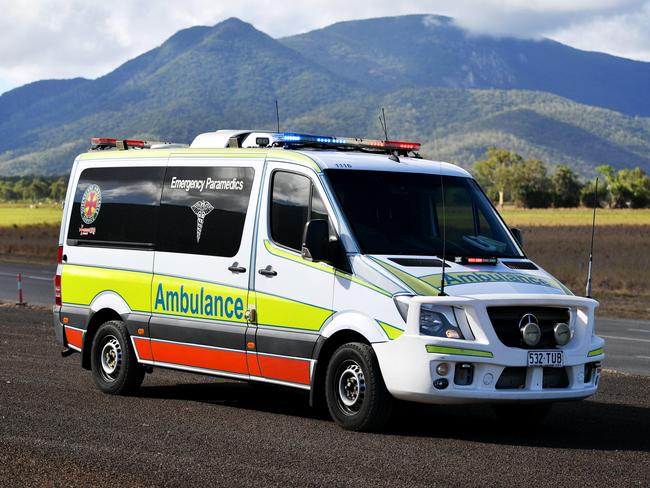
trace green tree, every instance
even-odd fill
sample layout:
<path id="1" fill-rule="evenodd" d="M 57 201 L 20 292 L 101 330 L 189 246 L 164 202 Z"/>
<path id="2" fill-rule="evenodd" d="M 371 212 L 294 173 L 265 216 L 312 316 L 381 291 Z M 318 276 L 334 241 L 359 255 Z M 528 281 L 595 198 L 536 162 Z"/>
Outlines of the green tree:
<path id="1" fill-rule="evenodd" d="M 49 185 L 43 178 L 39 177 L 35 177 L 32 181 L 28 186 L 30 194 L 30 199 L 35 202 L 44 200 L 49 194 Z"/>
<path id="2" fill-rule="evenodd" d="M 66 178 L 60 177 L 52 182 L 49 189 L 49 195 L 51 199 L 57 202 L 62 201 L 65 197 L 66 189 L 67 185 L 66 182 Z"/>
<path id="3" fill-rule="evenodd" d="M 17 200 L 29 200 L 31 195 L 31 194 L 28 188 L 26 180 L 22 179 L 15 180 L 13 187 L 13 192 Z"/>
<path id="4" fill-rule="evenodd" d="M 506 198 L 511 196 L 512 189 L 517 177 L 517 172 L 523 164 L 523 158 L 517 153 L 502 148 L 490 147 L 487 152 L 487 158 L 475 163 L 473 170 L 476 178 L 489 195 L 498 197 L 498 205 L 502 207 Z"/>
<path id="5" fill-rule="evenodd" d="M 580 194 L 580 204 L 590 208 L 594 206 L 595 188 L 595 180 L 591 180 L 582 187 Z M 602 208 L 608 204 L 608 194 L 606 186 L 601 177 L 598 185 L 597 206 Z"/>
<path id="6" fill-rule="evenodd" d="M 550 207 L 553 201 L 553 193 L 551 189 L 551 182 L 547 175 L 547 170 L 545 164 L 540 160 L 533 159 L 525 161 L 518 166 L 513 182 L 513 195 L 516 203 L 526 208 L 546 208 Z"/>
<path id="7" fill-rule="evenodd" d="M 633 208 L 643 208 L 650 205 L 650 178 L 640 167 L 632 169 L 624 169 L 619 171 L 617 176 L 626 206 Z"/>
<path id="8" fill-rule="evenodd" d="M 602 175 L 602 179 L 607 192 L 607 205 L 611 208 L 621 208 L 625 206 L 625 200 L 624 189 L 619 181 L 617 173 L 611 165 L 600 165 L 595 169 Z"/>
<path id="9" fill-rule="evenodd" d="M 13 184 L 9 181 L 0 181 L 0 200 L 5 201 L 10 201 L 15 199 L 15 195 L 13 191 Z"/>
<path id="10" fill-rule="evenodd" d="M 581 191 L 583 186 L 579 180 L 577 174 L 570 168 L 566 165 L 560 163 L 556 168 L 554 173 L 551 178 L 551 182 L 553 195 L 553 207 L 576 207 L 580 204 L 581 198 Z"/>
<path id="11" fill-rule="evenodd" d="M 630 169 L 623 169 L 616 172 L 611 166 L 605 165 L 597 166 L 597 170 L 602 174 L 605 181 L 608 197 L 608 206 L 615 208 L 638 208 L 650 205 L 650 179 L 646 173 L 640 168 Z"/>

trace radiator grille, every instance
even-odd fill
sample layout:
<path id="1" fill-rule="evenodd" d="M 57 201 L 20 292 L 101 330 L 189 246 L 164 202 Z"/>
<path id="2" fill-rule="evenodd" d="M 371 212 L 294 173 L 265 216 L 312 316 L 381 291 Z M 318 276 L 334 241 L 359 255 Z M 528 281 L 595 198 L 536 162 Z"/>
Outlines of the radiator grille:
<path id="1" fill-rule="evenodd" d="M 554 326 L 559 322 L 569 323 L 570 317 L 569 308 L 549 307 L 541 307 L 510 306 L 506 307 L 488 307 L 487 310 L 492 325 L 499 339 L 505 346 L 526 349 L 551 349 L 556 347 L 556 343 L 553 330 Z M 532 347 L 525 344 L 519 329 L 519 325 L 522 318 L 526 314 L 533 314 L 537 318 L 541 331 L 541 338 L 539 344 Z"/>

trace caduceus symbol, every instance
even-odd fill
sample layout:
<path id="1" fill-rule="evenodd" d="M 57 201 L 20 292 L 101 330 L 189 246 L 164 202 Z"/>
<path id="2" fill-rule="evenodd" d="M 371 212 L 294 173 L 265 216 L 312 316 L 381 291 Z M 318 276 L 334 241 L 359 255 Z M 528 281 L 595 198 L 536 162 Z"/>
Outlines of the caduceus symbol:
<path id="1" fill-rule="evenodd" d="M 203 200 L 197 202 L 191 206 L 192 211 L 196 214 L 197 218 L 197 226 L 196 239 L 197 243 L 199 242 L 205 217 L 215 208 L 207 201 Z"/>

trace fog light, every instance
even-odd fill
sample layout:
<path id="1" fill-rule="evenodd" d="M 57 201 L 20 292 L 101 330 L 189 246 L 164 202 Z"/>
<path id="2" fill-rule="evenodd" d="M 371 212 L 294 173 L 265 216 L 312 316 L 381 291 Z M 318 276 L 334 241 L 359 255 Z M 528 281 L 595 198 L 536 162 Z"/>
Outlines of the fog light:
<path id="1" fill-rule="evenodd" d="M 437 365 L 436 370 L 437 374 L 440 376 L 446 376 L 449 372 L 449 364 L 447 363 L 441 363 Z"/>
<path id="2" fill-rule="evenodd" d="M 529 322 L 520 329 L 524 343 L 529 346 L 533 347 L 537 345 L 541 338 L 541 330 L 539 326 L 535 323 Z"/>
<path id="3" fill-rule="evenodd" d="M 571 331 L 569 327 L 566 323 L 557 323 L 554 327 L 554 336 L 557 344 L 562 346 L 567 344 L 571 338 Z"/>
<path id="4" fill-rule="evenodd" d="M 448 384 L 449 384 L 448 380 L 444 378 L 440 378 L 440 379 L 435 380 L 433 384 L 436 389 L 442 390 L 446 388 L 447 388 Z"/>
<path id="5" fill-rule="evenodd" d="M 466 386 L 471 384 L 473 380 L 473 365 L 470 363 L 457 363 L 455 368 L 454 383 L 458 385 Z"/>

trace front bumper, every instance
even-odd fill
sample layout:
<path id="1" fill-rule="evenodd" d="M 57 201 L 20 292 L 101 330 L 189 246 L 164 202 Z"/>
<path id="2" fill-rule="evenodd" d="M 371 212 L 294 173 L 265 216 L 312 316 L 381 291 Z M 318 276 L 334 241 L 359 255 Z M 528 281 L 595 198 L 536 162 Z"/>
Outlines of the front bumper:
<path id="1" fill-rule="evenodd" d="M 600 372 L 599 363 L 604 359 L 602 339 L 593 335 L 594 311 L 598 304 L 595 300 L 563 295 L 484 295 L 471 297 L 414 297 L 410 303 L 406 332 L 394 341 L 373 344 L 387 388 L 396 398 L 427 403 L 462 403 L 516 401 L 543 401 L 581 399 L 593 395 L 597 390 Z M 570 308 L 573 336 L 568 344 L 560 348 L 564 355 L 564 368 L 527 367 L 527 350 L 503 346 L 493 330 L 487 312 L 487 306 L 561 306 Z M 419 319 L 420 307 L 424 302 L 461 309 L 475 340 L 455 340 L 419 335 Z M 471 364 L 472 380 L 467 384 L 456 384 L 456 364 Z M 518 380 L 510 383 L 498 380 L 512 372 L 516 373 Z M 440 363 L 447 363 L 449 372 L 443 376 L 435 370 Z M 445 378 L 447 386 L 441 389 L 434 386 L 434 381 Z M 554 380 L 559 377 L 563 380 L 559 382 Z"/>

